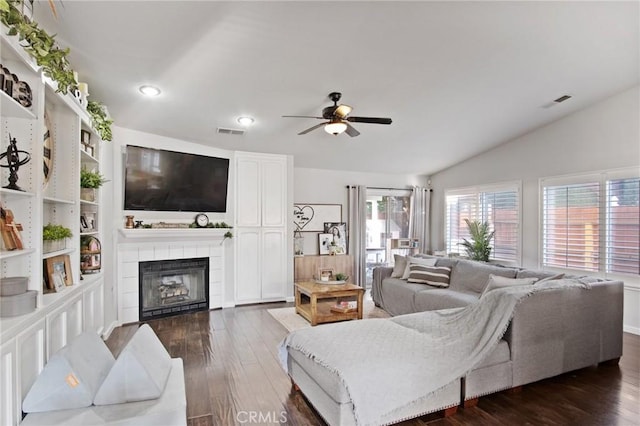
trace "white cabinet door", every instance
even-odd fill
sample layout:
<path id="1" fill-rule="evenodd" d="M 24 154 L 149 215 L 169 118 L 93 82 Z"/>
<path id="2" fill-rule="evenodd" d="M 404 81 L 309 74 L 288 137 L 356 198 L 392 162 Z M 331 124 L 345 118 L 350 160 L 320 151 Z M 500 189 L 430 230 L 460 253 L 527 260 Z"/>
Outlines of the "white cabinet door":
<path id="1" fill-rule="evenodd" d="M 5 425 L 17 425 L 21 417 L 20 406 L 20 401 L 16 391 L 17 387 L 17 371 L 16 364 L 18 356 L 16 344 L 16 338 L 7 341 L 0 346 L 0 424 Z"/>
<path id="2" fill-rule="evenodd" d="M 47 360 L 58 350 L 64 346 L 76 336 L 82 333 L 83 329 L 83 295 L 80 293 L 46 316 L 47 353 Z"/>
<path id="3" fill-rule="evenodd" d="M 286 254 L 285 233 L 282 228 L 264 228 L 262 231 L 262 263 L 261 267 L 262 275 L 262 300 L 283 300 L 286 296 Z"/>
<path id="4" fill-rule="evenodd" d="M 236 302 L 241 303 L 250 303 L 260 301 L 261 297 L 261 281 L 260 260 L 261 232 L 259 228 L 237 228 L 236 235 Z"/>
<path id="5" fill-rule="evenodd" d="M 260 173 L 260 159 L 252 157 L 236 157 L 236 216 L 237 226 L 261 226 L 261 196 Z"/>
<path id="6" fill-rule="evenodd" d="M 261 172 L 262 184 L 262 226 L 273 227 L 280 227 L 285 226 L 288 209 L 286 199 L 287 201 L 287 165 L 286 158 L 264 160 L 261 164 L 262 168 Z"/>
<path id="7" fill-rule="evenodd" d="M 103 280 L 102 278 L 97 282 L 83 292 L 84 314 L 84 331 L 93 331 L 100 335 L 103 331 L 104 327 L 104 302 L 103 289 L 104 287 Z"/>
<path id="8" fill-rule="evenodd" d="M 43 369 L 46 362 L 45 357 L 45 320 L 41 319 L 17 336 L 17 347 L 19 356 L 18 365 L 18 369 L 21 401 L 24 399 L 37 377 Z"/>

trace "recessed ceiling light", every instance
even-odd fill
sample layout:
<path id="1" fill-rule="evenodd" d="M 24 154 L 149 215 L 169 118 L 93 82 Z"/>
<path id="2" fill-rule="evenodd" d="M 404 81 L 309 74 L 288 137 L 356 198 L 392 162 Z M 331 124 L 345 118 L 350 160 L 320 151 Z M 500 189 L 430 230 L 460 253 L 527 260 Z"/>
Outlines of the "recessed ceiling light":
<path id="1" fill-rule="evenodd" d="M 254 118 L 247 116 L 242 116 L 237 118 L 237 122 L 242 125 L 247 126 L 248 126 L 254 123 L 255 122 Z"/>
<path id="2" fill-rule="evenodd" d="M 160 89 L 154 86 L 148 85 L 144 85 L 139 88 L 139 91 L 144 95 L 152 97 L 157 96 L 161 93 Z"/>

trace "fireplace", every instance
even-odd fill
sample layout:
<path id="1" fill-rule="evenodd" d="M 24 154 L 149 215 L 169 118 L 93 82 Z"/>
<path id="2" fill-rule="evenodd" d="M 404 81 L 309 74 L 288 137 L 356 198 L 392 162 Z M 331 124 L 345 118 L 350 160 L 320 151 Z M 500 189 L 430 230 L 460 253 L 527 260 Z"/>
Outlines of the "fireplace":
<path id="1" fill-rule="evenodd" d="M 143 321 L 191 312 L 209 309 L 209 257 L 198 258 L 150 261 L 139 262 L 139 321 Z"/>

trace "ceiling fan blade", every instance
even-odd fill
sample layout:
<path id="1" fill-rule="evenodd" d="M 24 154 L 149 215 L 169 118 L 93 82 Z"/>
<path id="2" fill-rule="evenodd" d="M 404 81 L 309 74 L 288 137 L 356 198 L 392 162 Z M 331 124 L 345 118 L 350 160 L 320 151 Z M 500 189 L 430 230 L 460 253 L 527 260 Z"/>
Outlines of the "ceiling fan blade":
<path id="1" fill-rule="evenodd" d="M 290 115 L 284 115 L 281 117 L 290 118 L 306 118 L 321 119 L 325 119 L 322 117 L 312 116 L 308 116 Z"/>
<path id="2" fill-rule="evenodd" d="M 388 125 L 392 123 L 392 119 L 390 118 L 367 117 L 355 117 L 351 116 L 345 119 L 350 122 L 370 123 L 371 124 L 386 124 Z"/>
<path id="3" fill-rule="evenodd" d="M 298 133 L 298 135 L 303 135 L 308 133 L 327 124 L 328 123 L 321 123 L 307 129 L 302 131 L 303 132 Z"/>
<path id="4" fill-rule="evenodd" d="M 357 130 L 347 122 L 343 122 L 347 125 L 345 132 L 346 133 L 351 137 L 355 137 L 361 134 L 360 133 L 358 130 Z"/>
<path id="5" fill-rule="evenodd" d="M 345 119 L 351 112 L 353 108 L 347 105 L 343 104 L 341 105 L 340 105 L 335 109 L 334 114 L 335 116 L 341 119 Z"/>

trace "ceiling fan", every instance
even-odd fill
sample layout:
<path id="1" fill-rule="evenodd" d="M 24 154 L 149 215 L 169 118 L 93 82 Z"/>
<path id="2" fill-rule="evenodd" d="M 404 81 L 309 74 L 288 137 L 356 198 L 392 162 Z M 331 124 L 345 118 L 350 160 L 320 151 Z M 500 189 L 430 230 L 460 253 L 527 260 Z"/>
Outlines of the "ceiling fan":
<path id="1" fill-rule="evenodd" d="M 337 92 L 331 92 L 328 96 L 331 101 L 333 101 L 334 105 L 326 107 L 322 110 L 322 116 L 304 116 L 284 115 L 283 117 L 322 119 L 327 121 L 319 124 L 302 131 L 297 135 L 303 135 L 323 126 L 325 131 L 330 134 L 337 135 L 345 132 L 352 137 L 358 136 L 361 133 L 348 123 L 353 122 L 376 124 L 384 124 L 388 125 L 392 123 L 392 118 L 362 117 L 349 116 L 352 110 L 350 106 L 343 104 L 338 105 L 338 102 L 341 98 L 341 93 Z"/>

